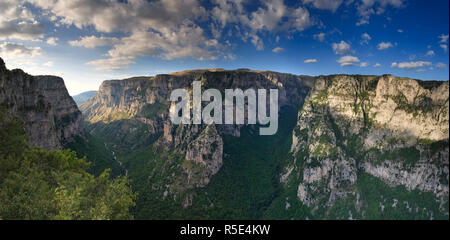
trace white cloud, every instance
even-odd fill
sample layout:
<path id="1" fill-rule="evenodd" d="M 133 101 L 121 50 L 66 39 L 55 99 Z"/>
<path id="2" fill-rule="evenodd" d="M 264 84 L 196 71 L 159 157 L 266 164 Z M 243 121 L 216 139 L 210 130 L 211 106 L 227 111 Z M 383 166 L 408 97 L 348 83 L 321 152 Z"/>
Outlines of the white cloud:
<path id="1" fill-rule="evenodd" d="M 69 41 L 69 44 L 72 46 L 90 48 L 95 48 L 101 46 L 109 46 L 119 42 L 119 39 L 114 37 L 108 37 L 100 36 L 102 37 L 90 36 L 86 36 L 84 37 L 83 37 L 79 40 Z"/>
<path id="2" fill-rule="evenodd" d="M 132 63 L 134 63 L 132 59 L 133 58 L 121 57 L 123 58 L 117 57 L 116 58 L 100 59 L 92 61 L 87 63 L 88 65 L 92 65 L 94 66 L 96 70 L 103 71 L 108 71 L 119 70 L 123 69 L 127 67 Z"/>
<path id="3" fill-rule="evenodd" d="M 285 5 L 284 0 L 271 0 L 261 1 L 263 5 L 252 11 L 247 11 L 244 7 L 243 3 L 247 1 L 244 0 L 214 0 L 215 5 L 211 12 L 211 18 L 217 24 L 213 24 L 214 32 L 220 32 L 216 28 L 216 26 L 223 28 L 229 24 L 233 24 L 235 35 L 241 38 L 245 41 L 249 38 L 258 50 L 264 50 L 264 44 L 258 34 L 266 32 L 275 33 L 284 31 L 289 32 L 303 31 L 314 24 L 307 9 L 302 7 L 295 8 Z"/>
<path id="4" fill-rule="evenodd" d="M 400 8 L 404 6 L 404 0 L 361 0 L 356 3 L 357 7 L 357 11 L 360 18 L 356 25 L 360 25 L 369 24 L 370 22 L 370 17 L 374 14 L 380 15 L 384 13 L 386 8 L 389 7 Z"/>
<path id="5" fill-rule="evenodd" d="M 193 58 L 201 60 L 210 59 L 216 59 L 219 54 L 225 55 L 225 48 L 214 39 L 206 38 L 204 30 L 194 22 L 207 18 L 206 11 L 197 0 L 175 1 L 170 0 L 148 1 L 140 0 L 126 1 L 104 0 L 99 1 L 81 0 L 56 0 L 52 2 L 36 0 L 29 0 L 36 6 L 48 11 L 58 19 L 59 23 L 66 25 L 73 25 L 81 29 L 90 26 L 99 33 L 109 33 L 114 32 L 121 33 L 125 36 L 119 39 L 100 37 L 86 37 L 76 41 L 70 41 L 70 45 L 91 48 L 98 46 L 113 45 L 106 55 L 107 58 L 89 62 L 90 65 L 95 65 L 97 69 L 108 69 L 113 70 L 125 68 L 137 57 L 152 55 L 166 59 L 183 58 Z"/>
<path id="6" fill-rule="evenodd" d="M 360 67 L 367 67 L 369 65 L 368 62 L 361 62 L 360 65 Z"/>
<path id="7" fill-rule="evenodd" d="M 440 47 L 445 51 L 443 52 L 447 52 L 448 48 L 449 47 L 445 44 L 441 44 Z"/>
<path id="8" fill-rule="evenodd" d="M 351 56 L 344 56 L 337 60 L 337 61 L 342 67 L 349 66 L 353 66 L 360 62 L 360 61 L 357 57 Z"/>
<path id="9" fill-rule="evenodd" d="M 428 52 L 427 50 L 426 56 L 431 57 L 435 55 L 435 52 L 433 50 L 429 50 Z"/>
<path id="10" fill-rule="evenodd" d="M 316 8 L 318 9 L 327 10 L 334 12 L 338 9 L 341 4 L 342 4 L 343 0 L 303 0 L 303 3 L 306 4 L 310 4 Z"/>
<path id="11" fill-rule="evenodd" d="M 14 21 L 0 21 L 0 40 L 12 39 L 25 40 L 30 40 L 35 41 L 40 39 L 43 37 L 44 27 L 43 25 L 37 22 L 30 22 L 22 21 L 18 23 Z"/>
<path id="12" fill-rule="evenodd" d="M 30 20 L 30 21 L 34 19 L 34 17 L 30 10 L 24 6 L 23 5 L 22 1 L 12 0 L 4 0 L 0 1 L 0 22 L 6 21 L 25 20 Z"/>
<path id="13" fill-rule="evenodd" d="M 57 41 L 60 40 L 56 37 L 51 37 L 47 39 L 46 42 L 46 43 L 50 45 L 55 46 L 57 45 Z"/>
<path id="14" fill-rule="evenodd" d="M 268 0 L 264 2 L 264 8 L 260 7 L 254 12 L 252 12 L 248 18 L 241 16 L 241 20 L 246 19 L 250 20 L 242 22 L 247 24 L 253 31 L 257 31 L 266 30 L 271 32 L 274 31 L 278 31 L 291 30 L 302 31 L 309 27 L 313 25 L 313 23 L 310 17 L 309 11 L 305 8 L 300 7 L 296 8 L 291 8 L 285 5 L 283 0 Z"/>
<path id="15" fill-rule="evenodd" d="M 254 46 L 255 46 L 258 51 L 260 51 L 264 50 L 264 45 L 263 41 L 258 35 L 254 34 L 252 37 L 251 41 Z"/>
<path id="16" fill-rule="evenodd" d="M 307 59 L 303 62 L 308 64 L 312 63 L 316 63 L 319 61 L 316 59 Z"/>
<path id="17" fill-rule="evenodd" d="M 43 65 L 47 67 L 51 67 L 54 66 L 54 62 L 53 61 L 49 61 L 43 64 Z"/>
<path id="18" fill-rule="evenodd" d="M 440 40 L 441 38 L 440 43 L 447 43 L 449 38 L 449 35 L 448 34 L 446 35 L 443 34 L 439 36 Z"/>
<path id="19" fill-rule="evenodd" d="M 339 42 L 341 43 L 333 43 L 332 46 L 333 51 L 337 54 L 343 55 L 351 53 L 351 49 L 349 44 L 343 41 Z"/>
<path id="20" fill-rule="evenodd" d="M 263 1 L 261 6 L 253 10 L 247 10 L 243 4 L 247 0 L 213 0 L 210 10 L 206 10 L 200 0 L 187 0 L 183 1 L 169 0 L 157 0 L 153 1 L 139 0 L 126 1 L 106 0 L 93 1 L 87 0 L 55 0 L 51 1 L 35 0 L 27 0 L 31 3 L 47 12 L 50 18 L 57 24 L 72 26 L 82 29 L 89 27 L 99 33 L 119 33 L 122 37 L 114 38 L 89 36 L 68 43 L 74 46 L 93 48 L 99 46 L 111 46 L 104 59 L 89 62 L 90 65 L 95 65 L 97 69 L 119 69 L 120 61 L 117 59 L 126 59 L 122 65 L 125 67 L 132 63 L 138 57 L 151 55 L 165 59 L 186 58 L 192 58 L 202 60 L 211 60 L 230 55 L 230 45 L 219 42 L 223 29 L 227 24 L 235 23 L 227 35 L 234 34 L 245 41 L 250 40 L 257 50 L 264 50 L 264 43 L 260 35 L 266 32 L 274 33 L 282 31 L 292 33 L 304 30 L 314 24 L 307 9 L 303 7 L 292 7 L 285 5 L 284 0 L 269 0 Z M 210 24 L 202 24 L 210 20 Z M 149 37 L 142 40 L 142 36 Z M 214 38 L 207 37 L 211 34 Z"/>
<path id="21" fill-rule="evenodd" d="M 436 67 L 440 69 L 443 69 L 447 67 L 448 66 L 444 63 L 440 62 L 436 64 Z"/>
<path id="22" fill-rule="evenodd" d="M 18 43 L 6 42 L 4 42 L 0 44 L 0 55 L 11 58 L 24 57 L 34 57 L 42 54 L 41 49 L 40 47 L 27 47 L 22 44 Z"/>
<path id="23" fill-rule="evenodd" d="M 377 47 L 378 50 L 385 50 L 390 48 L 394 46 L 393 45 L 391 42 L 382 42 L 378 44 Z"/>
<path id="24" fill-rule="evenodd" d="M 201 6 L 197 0 L 175 1 L 166 0 L 149 2 L 142 0 L 125 1 L 105 0 L 96 1 L 86 0 L 56 0 L 52 1 L 32 0 L 28 0 L 35 5 L 48 11 L 59 18 L 61 23 L 67 25 L 74 25 L 80 29 L 86 26 L 93 26 L 98 32 L 131 32 L 139 29 L 141 30 L 150 28 L 153 29 L 172 28 L 177 26 L 187 19 L 197 19 L 205 16 L 206 12 L 205 8 Z"/>
<path id="25" fill-rule="evenodd" d="M 397 32 L 401 33 L 405 32 L 401 29 L 398 29 Z"/>
<path id="26" fill-rule="evenodd" d="M 399 62 L 401 63 L 393 62 L 391 65 L 391 67 L 395 68 L 404 69 L 408 70 L 415 69 L 423 67 L 431 66 L 432 65 L 431 62 L 421 61 L 417 61 L 415 62 Z"/>
<path id="27" fill-rule="evenodd" d="M 367 44 L 368 44 L 371 39 L 372 39 L 370 35 L 367 33 L 363 33 L 361 36 L 362 39 L 361 42 L 362 45 Z"/>
<path id="28" fill-rule="evenodd" d="M 313 38 L 321 42 L 323 42 L 325 40 L 325 36 L 326 34 L 322 32 L 321 33 L 315 34 L 314 33 Z"/>
<path id="29" fill-rule="evenodd" d="M 24 5 L 22 0 L 0 0 L 0 40 L 14 39 L 23 40 L 30 40 L 34 41 L 38 40 L 42 38 L 44 29 L 43 25 L 36 21 L 31 11 Z"/>
<path id="30" fill-rule="evenodd" d="M 382 66 L 381 65 L 380 63 L 376 63 L 376 65 L 375 63 L 373 67 L 377 68 Z"/>
<path id="31" fill-rule="evenodd" d="M 101 59 L 96 61 L 92 61 L 87 64 L 91 65 L 95 65 L 97 70 L 117 70 L 126 68 L 129 64 L 134 63 L 134 58 L 153 55 L 169 60 L 179 58 L 194 58 L 200 60 L 214 60 L 218 58 L 217 53 L 215 49 L 219 49 L 223 48 L 216 39 L 208 39 L 204 36 L 203 31 L 200 27 L 187 25 L 179 28 L 178 32 L 169 32 L 165 34 L 152 32 L 134 32 L 131 36 L 122 38 L 118 43 L 114 44 L 113 48 L 107 52 L 108 59 Z"/>
<path id="32" fill-rule="evenodd" d="M 280 53 L 284 51 L 284 49 L 280 47 L 277 47 L 273 49 L 272 52 L 276 53 Z"/>

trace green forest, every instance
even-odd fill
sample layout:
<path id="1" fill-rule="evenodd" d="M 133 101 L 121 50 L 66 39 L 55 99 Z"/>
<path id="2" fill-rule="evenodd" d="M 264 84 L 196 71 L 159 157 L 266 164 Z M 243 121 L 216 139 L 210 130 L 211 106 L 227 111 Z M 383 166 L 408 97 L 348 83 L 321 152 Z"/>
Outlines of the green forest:
<path id="1" fill-rule="evenodd" d="M 112 178 L 109 168 L 96 175 L 92 174 L 90 163 L 84 158 L 78 158 L 74 151 L 68 150 L 47 151 L 29 146 L 22 122 L 5 109 L 1 109 L 0 114 L 0 219 L 18 219 L 31 220 L 35 219 L 46 220 L 73 220 L 94 219 L 98 220 L 109 219 L 134 219 L 129 209 L 135 206 L 135 196 L 130 187 L 128 179 L 123 176 Z"/>

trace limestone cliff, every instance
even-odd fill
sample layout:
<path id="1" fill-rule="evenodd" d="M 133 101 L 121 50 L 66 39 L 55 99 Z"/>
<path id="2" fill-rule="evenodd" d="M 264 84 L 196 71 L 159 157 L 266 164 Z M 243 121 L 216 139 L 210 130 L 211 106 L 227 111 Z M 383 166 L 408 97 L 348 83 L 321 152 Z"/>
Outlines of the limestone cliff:
<path id="1" fill-rule="evenodd" d="M 410 191 L 415 190 L 433 193 L 442 205 L 448 204 L 449 154 L 448 142 L 449 134 L 449 82 L 425 82 L 388 75 L 379 77 L 373 76 L 357 76 L 335 75 L 337 76 L 318 77 L 308 99 L 299 113 L 297 125 L 293 133 L 293 141 L 291 149 L 293 160 L 286 168 L 281 178 L 285 184 L 297 184 L 297 199 L 308 207 L 315 208 L 319 206 L 333 207 L 339 199 L 354 199 L 354 206 L 363 216 L 365 210 L 361 210 L 361 205 L 365 204 L 359 197 L 358 184 L 359 176 L 364 172 L 383 181 L 393 187 L 403 186 Z"/>
<path id="2" fill-rule="evenodd" d="M 61 149 L 65 143 L 72 141 L 74 136 L 82 135 L 82 116 L 75 103 L 68 93 L 64 83 L 63 79 L 53 76 L 32 76 L 27 74 L 21 70 L 17 69 L 10 71 L 5 67 L 3 60 L 0 59 L 0 103 L 3 107 L 19 117 L 20 120 L 24 122 L 26 131 L 31 145 L 41 147 L 48 150 Z"/>
<path id="3" fill-rule="evenodd" d="M 147 77 L 140 77 L 122 80 L 104 81 L 96 95 L 80 107 L 92 133 L 102 136 L 116 152 L 122 152 L 123 159 L 132 152 L 151 146 L 152 150 L 145 150 L 145 154 L 152 156 L 138 166 L 131 162 L 135 158 L 129 158 L 124 165 L 136 168 L 149 165 L 147 183 L 165 200 L 170 194 L 175 201 L 179 192 L 192 191 L 180 197 L 184 207 L 192 206 L 195 189 L 206 187 L 224 165 L 225 139 L 229 135 L 239 137 L 243 125 L 173 125 L 168 118 L 169 96 L 174 88 L 187 88 L 191 93 L 193 81 L 201 81 L 202 89 L 215 88 L 222 92 L 226 89 L 268 89 L 275 88 L 279 90 L 279 108 L 289 106 L 299 110 L 297 124 L 292 133 L 290 157 L 279 166 L 284 169 L 278 177 L 286 192 L 295 187 L 295 195 L 286 206 L 294 205 L 294 199 L 307 209 L 304 216 L 320 218 L 335 217 L 366 218 L 370 213 L 373 197 L 368 197 L 367 189 L 371 188 L 372 181 L 380 181 L 393 189 L 404 186 L 406 194 L 428 193 L 427 198 L 441 206 L 439 210 L 425 209 L 415 202 L 404 200 L 410 213 L 414 207 L 422 218 L 432 218 L 434 214 L 449 215 L 445 207 L 448 200 L 448 142 L 449 86 L 448 82 L 421 81 L 388 75 L 380 76 L 340 75 L 312 77 L 243 69 L 232 71 L 216 70 L 197 70 Z M 387 201 L 399 201 L 382 195 L 375 200 L 382 212 L 387 210 Z M 330 213 L 344 204 L 351 211 L 335 216 Z M 292 211 L 301 211 L 291 206 Z"/>
<path id="4" fill-rule="evenodd" d="M 258 89 L 267 89 L 274 88 L 279 89 L 279 108 L 287 105 L 298 106 L 302 103 L 312 83 L 312 77 L 300 76 L 270 72 L 261 72 L 246 70 L 229 71 L 219 70 L 193 70 L 191 71 L 181 72 L 150 77 L 139 77 L 122 80 L 104 81 L 95 95 L 88 101 L 80 105 L 80 109 L 83 111 L 85 120 L 90 123 L 92 132 L 119 122 L 126 122 L 126 125 L 132 125 L 136 128 L 144 128 L 149 129 L 143 138 L 150 139 L 158 138 L 154 147 L 164 151 L 172 151 L 185 156 L 186 163 L 182 165 L 183 171 L 187 176 L 188 185 L 199 187 L 205 186 L 209 182 L 211 177 L 219 171 L 223 160 L 223 147 L 222 134 L 228 134 L 239 136 L 239 129 L 243 126 L 229 125 L 193 125 L 189 126 L 172 124 L 169 119 L 168 112 L 170 104 L 169 99 L 172 89 L 184 88 L 192 92 L 192 82 L 201 81 L 203 89 L 214 88 L 219 90 L 240 88 L 244 90 L 249 88 Z M 123 127 L 110 130 L 116 132 L 117 141 L 125 136 L 131 136 L 129 131 L 122 131 Z M 152 140 L 143 140 L 148 143 Z"/>

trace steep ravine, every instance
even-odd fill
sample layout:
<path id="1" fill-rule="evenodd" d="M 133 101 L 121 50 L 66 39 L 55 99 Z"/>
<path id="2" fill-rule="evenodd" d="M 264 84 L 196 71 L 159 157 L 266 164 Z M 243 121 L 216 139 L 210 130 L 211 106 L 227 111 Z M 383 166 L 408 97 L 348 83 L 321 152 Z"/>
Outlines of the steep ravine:
<path id="1" fill-rule="evenodd" d="M 105 81 L 93 97 L 81 106 L 90 133 L 109 144 L 133 181 L 135 190 L 140 193 L 135 211 L 137 218 L 284 218 L 289 219 L 354 218 L 448 218 L 448 82 L 426 82 L 391 76 L 361 76 L 339 75 L 314 77 L 246 70 L 227 71 L 221 70 L 196 70 L 178 73 L 128 79 L 120 81 Z M 216 88 L 222 91 L 227 88 L 277 88 L 280 92 L 280 108 L 299 109 L 296 126 L 292 131 L 287 123 L 279 129 L 286 134 L 263 138 L 267 144 L 247 144 L 258 138 L 253 127 L 245 127 L 245 137 L 241 138 L 243 126 L 227 125 L 173 126 L 168 119 L 169 95 L 174 88 L 190 88 L 194 80 L 202 81 L 202 88 Z M 282 111 L 280 119 L 295 120 L 295 116 Z M 266 148 L 280 149 L 276 154 L 255 154 L 265 152 Z M 238 171 L 239 162 L 251 164 Z M 257 166 L 267 163 L 270 170 Z M 255 151 L 253 155 L 243 154 Z M 401 200 L 401 204 L 392 204 Z"/>

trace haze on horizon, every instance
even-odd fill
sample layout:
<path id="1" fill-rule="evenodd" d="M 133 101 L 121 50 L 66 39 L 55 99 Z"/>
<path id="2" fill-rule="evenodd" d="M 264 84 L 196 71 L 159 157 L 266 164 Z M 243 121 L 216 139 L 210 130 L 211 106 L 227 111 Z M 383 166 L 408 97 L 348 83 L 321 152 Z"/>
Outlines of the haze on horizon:
<path id="1" fill-rule="evenodd" d="M 213 0 L 209 1 L 191 0 L 157 0 L 153 1 L 139 0 L 0 0 L 0 57 L 4 59 L 8 68 L 20 68 L 31 74 L 48 74 L 62 76 L 71 95 L 97 89 L 103 80 L 168 73 L 191 69 L 220 68 L 229 69 L 246 68 L 309 75 L 321 75 L 342 73 L 379 75 L 390 74 L 425 80 L 448 80 L 449 70 L 448 42 L 449 16 L 449 1 L 401 0 L 303 0 L 299 1 L 281 0 Z"/>

